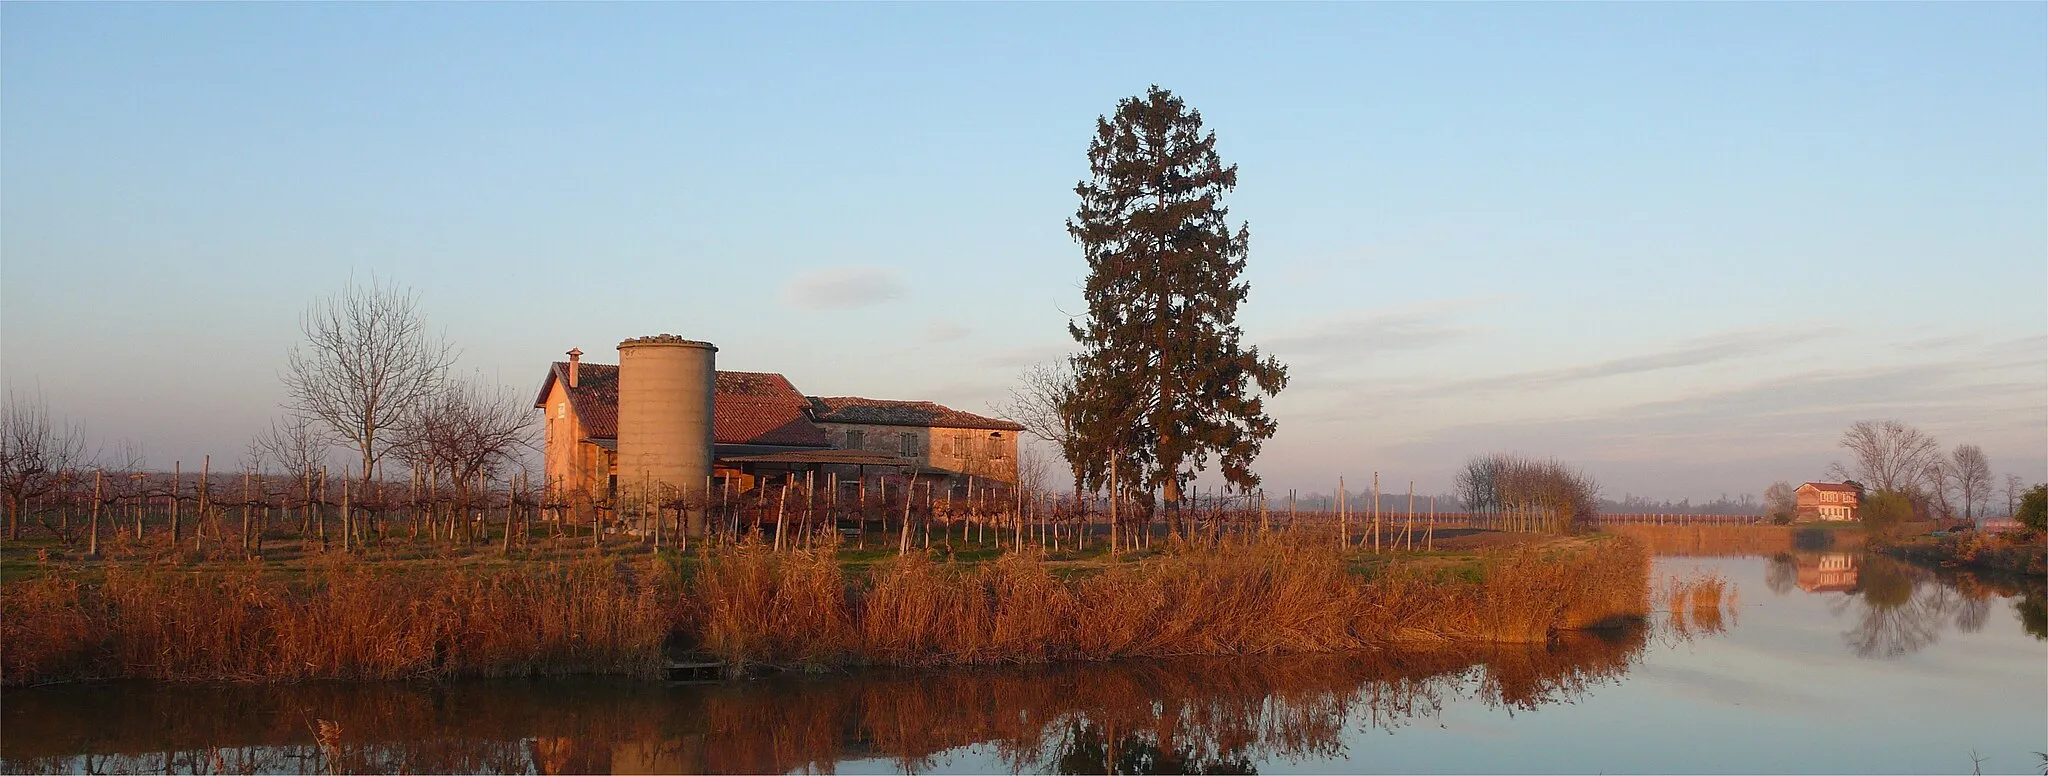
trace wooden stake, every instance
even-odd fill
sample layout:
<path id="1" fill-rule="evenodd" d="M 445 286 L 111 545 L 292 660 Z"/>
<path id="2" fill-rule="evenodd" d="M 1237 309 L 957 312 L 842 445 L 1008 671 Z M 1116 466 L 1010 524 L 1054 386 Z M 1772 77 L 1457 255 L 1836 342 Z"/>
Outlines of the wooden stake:
<path id="1" fill-rule="evenodd" d="M 170 490 L 169 503 L 169 511 L 172 549 L 175 549 L 181 537 L 180 514 L 178 500 L 182 486 L 181 462 L 174 461 L 174 475 Z"/>
<path id="2" fill-rule="evenodd" d="M 98 558 L 98 551 L 97 546 L 99 530 L 99 518 L 103 488 L 103 471 L 95 471 L 93 499 L 89 523 L 88 557 Z"/>
<path id="3" fill-rule="evenodd" d="M 777 551 L 781 551 L 783 544 L 784 524 L 784 514 L 791 483 L 794 477 L 786 477 L 783 486 L 776 513 L 776 534 L 773 547 Z"/>

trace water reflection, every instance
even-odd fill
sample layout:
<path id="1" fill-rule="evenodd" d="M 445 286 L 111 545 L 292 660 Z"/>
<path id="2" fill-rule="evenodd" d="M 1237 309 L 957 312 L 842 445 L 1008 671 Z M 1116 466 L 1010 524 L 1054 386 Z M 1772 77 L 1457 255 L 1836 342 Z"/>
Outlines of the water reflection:
<path id="1" fill-rule="evenodd" d="M 1766 588 L 1782 597 L 1795 587 L 1808 593 L 1842 593 L 1828 602 L 1833 614 L 1853 618 L 1853 626 L 1842 634 L 1845 642 L 1858 657 L 1888 659 L 1911 655 L 1933 645 L 1948 629 L 1970 634 L 1982 631 L 1991 618 L 1997 598 L 2012 598 L 2023 628 L 2037 639 L 2048 640 L 2048 612 L 2043 612 L 2043 581 L 2014 577 L 1996 577 L 1946 569 L 1927 569 L 1880 555 L 1855 553 L 1783 552 L 1770 557 L 1765 576 Z"/>
<path id="2" fill-rule="evenodd" d="M 567 682 L 496 681 L 430 685 L 315 685 L 284 687 L 202 687 L 130 684 L 11 690 L 1 711 L 0 769 L 9 772 L 745 772 L 830 771 L 845 760 L 884 759 L 903 771 L 931 770 L 945 751 L 978 743 L 1011 769 L 1076 773 L 1248 773 L 1270 758 L 1343 757 L 1346 731 L 1362 728 L 1392 729 L 1437 717 L 1448 700 L 1473 700 L 1513 710 L 1573 701 L 1594 686 L 1617 681 L 1644 652 L 1645 632 L 1578 635 L 1548 646 L 1314 656 L 1191 659 L 1183 661 L 793 677 L 693 686 L 602 680 Z"/>

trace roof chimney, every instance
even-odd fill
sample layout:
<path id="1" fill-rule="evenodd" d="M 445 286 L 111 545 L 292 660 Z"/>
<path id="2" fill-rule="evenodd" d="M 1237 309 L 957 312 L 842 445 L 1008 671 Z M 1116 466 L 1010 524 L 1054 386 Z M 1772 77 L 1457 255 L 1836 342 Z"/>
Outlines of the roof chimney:
<path id="1" fill-rule="evenodd" d="M 578 387 L 580 357 L 582 353 L 581 349 L 572 348 L 567 354 L 569 358 L 568 381 L 568 387 L 573 388 Z"/>

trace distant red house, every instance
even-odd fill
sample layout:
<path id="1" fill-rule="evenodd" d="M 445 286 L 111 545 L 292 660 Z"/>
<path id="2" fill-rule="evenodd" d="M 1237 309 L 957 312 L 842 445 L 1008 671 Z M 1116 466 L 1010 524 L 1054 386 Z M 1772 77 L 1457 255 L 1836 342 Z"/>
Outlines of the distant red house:
<path id="1" fill-rule="evenodd" d="M 1856 511 L 1860 502 L 1858 489 L 1852 485 L 1835 483 L 1805 482 L 1795 490 L 1796 498 L 1795 519 L 1799 521 L 1848 521 L 1856 519 Z"/>
<path id="2" fill-rule="evenodd" d="M 2000 518 L 1984 518 L 1979 521 L 1977 528 L 1981 531 L 1989 533 L 2001 533 L 2020 530 L 2021 525 L 2017 520 L 2009 517 Z"/>

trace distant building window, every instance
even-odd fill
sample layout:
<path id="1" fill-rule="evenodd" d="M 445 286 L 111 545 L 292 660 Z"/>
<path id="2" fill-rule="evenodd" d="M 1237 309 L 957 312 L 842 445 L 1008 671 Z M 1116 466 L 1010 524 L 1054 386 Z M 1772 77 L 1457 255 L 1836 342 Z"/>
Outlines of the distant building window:
<path id="1" fill-rule="evenodd" d="M 556 416 L 558 419 L 562 419 L 566 417 L 566 402 L 558 402 L 556 409 L 557 411 Z"/>
<path id="2" fill-rule="evenodd" d="M 987 456 L 992 459 L 1000 459 L 1004 458 L 1005 451 L 1004 446 L 1004 440 L 1000 432 L 990 433 L 990 435 L 987 439 Z"/>
<path id="3" fill-rule="evenodd" d="M 845 442 L 844 449 L 855 450 L 863 449 L 865 440 L 863 430 L 849 430 L 845 432 Z"/>
<path id="4" fill-rule="evenodd" d="M 918 446 L 916 434 L 906 432 L 899 434 L 899 445 L 900 455 L 907 458 L 914 458 L 918 456 Z"/>

